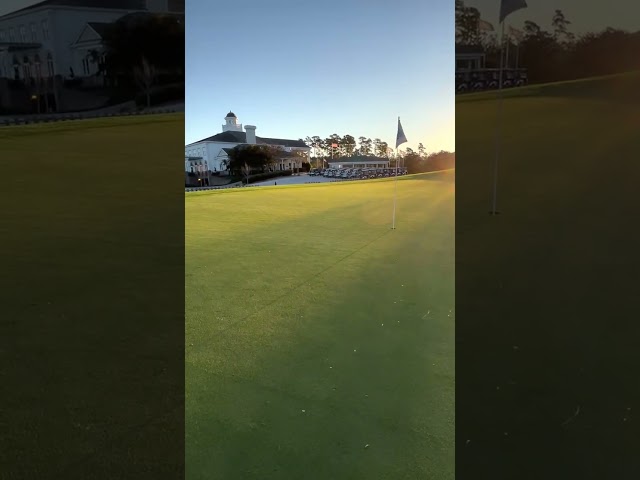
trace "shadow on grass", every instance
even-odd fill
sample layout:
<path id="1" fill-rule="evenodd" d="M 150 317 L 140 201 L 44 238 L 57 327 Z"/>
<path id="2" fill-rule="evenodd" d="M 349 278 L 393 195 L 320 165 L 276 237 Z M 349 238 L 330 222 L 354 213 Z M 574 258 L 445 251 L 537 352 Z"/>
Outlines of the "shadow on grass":
<path id="1" fill-rule="evenodd" d="M 424 260 L 419 267 L 398 263 L 396 256 L 378 260 L 386 267 L 362 270 L 363 259 L 355 258 L 337 267 L 352 284 L 339 298 L 324 298 L 316 304 L 285 308 L 286 300 L 269 307 L 260 318 L 253 318 L 237 326 L 207 348 L 225 356 L 227 362 L 245 363 L 238 357 L 249 356 L 256 362 L 255 370 L 222 376 L 203 365 L 187 364 L 187 376 L 201 384 L 187 395 L 199 404 L 191 410 L 187 406 L 187 467 L 190 478 L 349 478 L 401 478 L 409 474 L 453 480 L 453 323 L 446 313 L 453 303 L 453 262 L 447 262 L 449 283 L 432 277 L 434 270 L 443 273 L 443 268 Z M 255 329 L 264 330 L 261 335 L 274 334 L 267 346 L 245 341 L 255 334 Z M 412 282 L 415 296 L 403 297 L 398 285 L 388 286 L 401 281 Z M 357 278 L 374 279 L 364 289 Z M 371 301 L 369 289 L 379 290 L 376 301 Z M 296 295 L 310 294 L 309 288 L 298 288 Z M 421 320 L 430 308 L 432 323 Z"/>
<path id="2" fill-rule="evenodd" d="M 183 152 L 184 116 L 179 116 L 73 122 L 0 128 L 1 158 L 5 192 L 12 200 L 3 211 L 0 232 L 6 250 L 0 287 L 3 294 L 0 337 L 11 340 L 10 347 L 0 349 L 0 374 L 3 386 L 4 412 L 0 412 L 3 441 L 0 464 L 12 465 L 5 478 L 166 478 L 175 478 L 183 468 L 184 338 L 183 318 L 184 312 L 184 215 L 180 170 L 170 166 Z M 131 158 L 151 158 L 159 165 L 151 170 L 144 162 L 131 162 Z"/>
<path id="3" fill-rule="evenodd" d="M 282 185 L 270 185 L 250 187 L 235 188 L 189 192 L 185 192 L 185 198 L 190 199 L 202 196 L 211 195 L 253 192 L 260 191 L 287 190 L 299 188 L 332 188 L 348 186 L 387 182 L 392 182 L 396 180 L 393 176 L 388 178 L 384 178 L 364 180 L 356 180 L 336 182 Z M 455 174 L 455 168 L 451 169 L 421 173 L 398 177 L 398 181 L 420 180 L 431 181 L 450 181 L 454 180 Z"/>
<path id="4" fill-rule="evenodd" d="M 238 235 L 249 250 L 268 249 L 279 256 L 313 247 L 296 234 L 297 230 L 314 231 L 324 222 L 339 224 L 331 233 L 338 241 L 321 246 L 326 252 L 300 253 L 292 258 L 291 274 L 282 266 L 267 284 L 266 298 L 284 291 L 279 299 L 220 332 L 205 303 L 187 317 L 187 372 L 187 478 L 310 478 L 428 478 L 453 479 L 453 405 L 454 397 L 453 316 L 448 312 L 453 309 L 453 196 L 446 196 L 431 206 L 433 210 L 412 212 L 412 228 L 391 233 L 385 225 L 363 223 L 363 228 L 344 233 L 342 217 L 355 212 L 349 204 L 289 225 L 269 225 L 269 230 Z M 247 284 L 261 290 L 254 277 L 267 275 L 268 265 L 253 265 L 254 275 L 242 278 L 236 288 L 251 294 Z M 301 277 L 307 257 L 306 270 L 319 272 L 313 279 Z M 441 219 L 435 229 L 431 212 Z M 189 281 L 201 285 L 206 279 Z M 380 232 L 379 238 L 372 238 L 372 232 Z"/>
<path id="5" fill-rule="evenodd" d="M 633 98 L 633 75 L 540 87 L 540 93 L 562 95 L 566 102 L 524 102 L 505 116 L 503 155 L 501 159 L 498 196 L 499 217 L 486 215 L 491 195 L 491 173 L 495 136 L 492 122 L 479 122 L 495 105 L 457 105 L 456 122 L 464 126 L 456 137 L 458 154 L 465 160 L 456 195 L 456 292 L 459 321 L 456 326 L 457 438 L 472 440 L 468 446 L 459 441 L 456 458 L 458 473 L 476 477 L 523 478 L 522 465 L 528 465 L 527 478 L 561 478 L 634 478 L 637 471 L 635 431 L 630 427 L 630 408 L 640 397 L 636 373 L 640 358 L 636 340 L 640 335 L 640 325 L 623 306 L 637 305 L 637 223 L 630 220 L 637 217 L 637 191 L 639 139 L 637 125 L 637 111 L 630 102 L 620 102 L 589 104 L 580 100 L 592 94 L 599 98 Z M 498 471 L 487 462 L 497 451 L 502 455 Z M 532 451 L 539 461 L 531 462 Z"/>

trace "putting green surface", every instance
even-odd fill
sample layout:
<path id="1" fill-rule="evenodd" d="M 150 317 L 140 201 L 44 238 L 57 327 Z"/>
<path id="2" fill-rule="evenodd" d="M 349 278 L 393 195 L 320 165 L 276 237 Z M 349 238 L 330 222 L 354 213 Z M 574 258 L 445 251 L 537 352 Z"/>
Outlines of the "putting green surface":
<path id="1" fill-rule="evenodd" d="M 397 230 L 390 230 L 394 181 L 386 181 L 249 189 L 191 194 L 186 195 L 186 465 L 188 479 L 336 479 L 359 478 L 394 479 L 454 478 L 454 181 L 453 171 L 408 177 L 398 181 Z"/>
<path id="2" fill-rule="evenodd" d="M 633 428 L 627 428 L 631 406 L 639 401 L 637 374 L 639 325 L 622 307 L 637 304 L 637 202 L 640 142 L 640 74 L 627 75 L 517 89 L 505 93 L 503 104 L 502 148 L 498 177 L 497 216 L 488 215 L 491 203 L 497 110 L 495 93 L 458 97 L 456 105 L 456 148 L 459 161 L 456 182 L 456 290 L 458 322 L 456 331 L 457 419 L 459 444 L 471 440 L 457 455 L 459 473 L 467 465 L 478 478 L 629 478 L 629 460 L 638 456 L 630 448 L 636 445 Z M 499 471 L 480 471 L 497 452 L 503 455 Z M 520 469 L 525 463 L 531 468 L 524 472 Z"/>

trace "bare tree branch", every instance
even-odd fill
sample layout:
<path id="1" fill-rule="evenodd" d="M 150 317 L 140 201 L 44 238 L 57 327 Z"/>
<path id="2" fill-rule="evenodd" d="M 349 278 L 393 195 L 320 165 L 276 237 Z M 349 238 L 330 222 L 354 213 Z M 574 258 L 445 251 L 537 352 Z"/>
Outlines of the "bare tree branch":
<path id="1" fill-rule="evenodd" d="M 156 78 L 156 71 L 154 66 L 150 64 L 146 57 L 142 57 L 141 65 L 135 68 L 134 73 L 136 82 L 141 89 L 145 93 L 146 97 L 147 108 L 151 107 L 151 90 Z"/>

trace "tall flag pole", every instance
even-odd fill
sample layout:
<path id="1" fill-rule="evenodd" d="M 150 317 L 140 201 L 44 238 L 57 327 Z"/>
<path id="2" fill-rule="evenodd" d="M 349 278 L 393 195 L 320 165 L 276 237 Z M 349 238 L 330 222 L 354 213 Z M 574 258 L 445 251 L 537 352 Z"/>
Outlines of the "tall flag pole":
<path id="1" fill-rule="evenodd" d="M 481 19 L 479 19 L 478 22 L 478 29 L 479 31 L 488 33 L 489 32 L 494 32 L 494 28 L 492 24 L 488 22 Z M 483 57 L 481 68 L 485 68 L 486 58 Z"/>
<path id="2" fill-rule="evenodd" d="M 509 51 L 511 40 L 510 32 L 509 29 L 506 29 L 505 43 L 506 43 L 505 63 L 504 67 L 508 70 L 510 68 L 509 61 L 510 58 Z"/>
<path id="3" fill-rule="evenodd" d="M 503 83 L 504 53 L 504 46 L 505 18 L 512 13 L 519 10 L 527 7 L 526 0 L 501 0 L 499 19 L 501 25 L 500 42 L 500 64 L 499 71 L 498 100 L 497 125 L 496 134 L 496 147 L 494 164 L 492 208 L 490 212 L 491 215 L 497 215 L 497 195 L 498 165 L 501 151 L 502 131 L 503 97 L 502 93 Z"/>
<path id="4" fill-rule="evenodd" d="M 392 221 L 392 229 L 395 229 L 396 199 L 397 199 L 397 188 L 398 168 L 399 154 L 398 147 L 402 144 L 406 143 L 407 139 L 405 135 L 400 121 L 400 117 L 398 117 L 398 128 L 396 140 L 396 150 L 395 169 L 394 192 L 393 212 Z"/>
<path id="5" fill-rule="evenodd" d="M 519 64 L 519 48 L 521 41 L 522 43 L 523 36 L 523 32 L 514 28 L 510 26 L 508 28 L 509 36 L 514 38 L 517 42 L 516 45 L 516 49 L 515 68 L 517 71 Z"/>

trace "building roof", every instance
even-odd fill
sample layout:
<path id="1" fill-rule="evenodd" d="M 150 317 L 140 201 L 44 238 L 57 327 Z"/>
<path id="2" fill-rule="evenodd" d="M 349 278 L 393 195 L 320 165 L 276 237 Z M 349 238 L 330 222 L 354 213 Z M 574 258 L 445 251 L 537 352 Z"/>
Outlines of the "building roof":
<path id="1" fill-rule="evenodd" d="M 146 10 L 146 0 L 45 0 L 10 13 L 15 13 L 22 12 L 42 7 L 57 6 L 79 7 L 126 10 Z"/>
<path id="2" fill-rule="evenodd" d="M 231 111 L 226 115 L 225 119 L 226 118 L 237 118 L 235 114 Z"/>
<path id="3" fill-rule="evenodd" d="M 256 137 L 256 143 L 261 144 L 265 144 L 270 145 L 292 147 L 305 148 L 309 148 L 304 141 L 300 140 L 294 140 L 282 139 L 270 138 Z"/>
<path id="4" fill-rule="evenodd" d="M 279 151 L 281 152 L 277 152 L 277 157 L 280 158 L 298 157 L 298 156 L 295 152 L 291 151 Z"/>
<path id="5" fill-rule="evenodd" d="M 193 143 L 191 145 L 196 144 L 194 143 L 211 142 L 237 143 L 246 143 L 246 133 L 239 131 L 226 131 Z"/>
<path id="6" fill-rule="evenodd" d="M 280 158 L 298 157 L 298 156 L 295 152 L 291 152 L 283 150 L 278 152 L 277 153 L 277 157 Z M 227 155 L 234 149 L 232 148 L 223 148 L 222 147 L 221 152 L 223 152 Z M 246 146 L 249 144 L 246 144 L 242 146 Z"/>
<path id="7" fill-rule="evenodd" d="M 208 142 L 233 143 L 243 144 L 247 143 L 246 138 L 246 132 L 238 131 L 226 131 L 193 143 L 187 146 L 193 145 L 197 143 Z M 258 137 L 256 135 L 256 144 L 271 145 L 290 147 L 309 148 L 302 140 L 294 140 L 270 138 Z"/>
<path id="8" fill-rule="evenodd" d="M 342 157 L 336 158 L 329 160 L 329 163 L 361 163 L 384 162 L 389 162 L 388 158 L 373 156 L 365 156 L 355 155 L 357 156 L 346 157 Z"/>
<path id="9" fill-rule="evenodd" d="M 33 43 L 11 42 L 0 42 L 0 51 L 6 51 L 12 53 L 40 48 L 43 45 L 40 43 Z"/>

